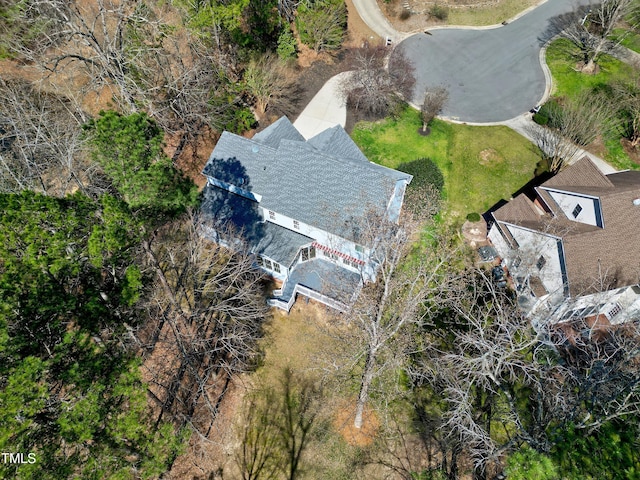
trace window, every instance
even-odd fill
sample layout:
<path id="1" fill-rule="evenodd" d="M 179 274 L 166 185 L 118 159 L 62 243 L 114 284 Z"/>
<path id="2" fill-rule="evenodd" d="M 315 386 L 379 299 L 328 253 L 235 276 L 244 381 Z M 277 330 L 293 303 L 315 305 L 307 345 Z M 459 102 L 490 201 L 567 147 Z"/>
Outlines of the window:
<path id="1" fill-rule="evenodd" d="M 307 261 L 316 257 L 316 252 L 315 247 L 311 246 L 312 247 L 306 247 L 301 249 L 301 261 Z"/>
<path id="2" fill-rule="evenodd" d="M 359 268 L 359 265 L 354 261 L 350 259 L 346 259 L 347 258 L 343 259 L 343 261 L 344 264 L 354 268 Z"/>
<path id="3" fill-rule="evenodd" d="M 295 220 L 293 220 L 293 227 L 296 229 L 300 229 L 300 226 L 299 221 Z"/>
<path id="4" fill-rule="evenodd" d="M 609 319 L 612 319 L 622 311 L 622 308 L 617 302 L 608 312 L 606 315 Z"/>
<path id="5" fill-rule="evenodd" d="M 280 273 L 281 271 L 280 264 L 273 262 L 273 269 L 276 273 Z"/>
<path id="6" fill-rule="evenodd" d="M 540 256 L 536 264 L 536 267 L 540 270 L 545 266 L 546 262 L 546 260 L 544 256 Z"/>
<path id="7" fill-rule="evenodd" d="M 264 263 L 263 264 L 263 260 L 262 257 L 258 256 L 256 259 L 257 264 L 262 267 Z"/>
<path id="8" fill-rule="evenodd" d="M 572 212 L 573 217 L 576 218 L 578 218 L 577 217 L 583 209 L 581 205 L 579 204 L 578 203 Z"/>
<path id="9" fill-rule="evenodd" d="M 264 259 L 264 267 L 268 269 L 268 270 L 272 270 L 273 269 L 273 265 L 271 261 L 268 259 Z"/>
<path id="10" fill-rule="evenodd" d="M 270 220 L 275 220 L 276 218 L 275 212 L 271 211 L 268 211 Z"/>

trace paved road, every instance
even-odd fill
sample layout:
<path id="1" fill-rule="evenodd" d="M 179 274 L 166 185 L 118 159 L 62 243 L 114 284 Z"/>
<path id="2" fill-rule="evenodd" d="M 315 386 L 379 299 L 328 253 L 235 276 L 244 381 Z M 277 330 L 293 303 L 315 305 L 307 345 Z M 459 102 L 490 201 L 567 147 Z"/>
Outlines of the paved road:
<path id="1" fill-rule="evenodd" d="M 549 0 L 505 26 L 487 29 L 447 28 L 430 30 L 430 34 L 416 34 L 401 42 L 398 46 L 415 63 L 417 80 L 413 101 L 417 106 L 421 104 L 425 87 L 433 85 L 443 85 L 449 89 L 449 101 L 441 116 L 454 120 L 473 123 L 484 123 L 501 122 L 515 117 L 527 111 L 542 100 L 548 84 L 540 59 L 541 48 L 552 37 L 549 21 L 553 17 L 572 10 L 575 4 L 574 0 Z"/>
<path id="2" fill-rule="evenodd" d="M 352 0 L 357 11 L 362 20 L 375 32 L 383 39 L 389 38 L 396 42 L 407 35 L 396 31 L 380 10 L 377 4 L 376 0 Z"/>

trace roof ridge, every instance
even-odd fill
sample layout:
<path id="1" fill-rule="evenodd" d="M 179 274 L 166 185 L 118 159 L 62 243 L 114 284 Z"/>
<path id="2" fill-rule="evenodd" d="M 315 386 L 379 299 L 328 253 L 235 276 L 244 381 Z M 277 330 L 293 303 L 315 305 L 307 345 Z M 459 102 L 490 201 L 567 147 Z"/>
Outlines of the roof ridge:
<path id="1" fill-rule="evenodd" d="M 306 142 L 299 142 L 294 140 L 282 139 L 280 144 L 286 142 L 290 144 L 297 143 L 301 143 L 303 144 L 315 153 L 333 161 L 334 162 L 341 165 L 345 163 L 341 158 L 318 149 L 312 145 L 311 145 Z M 413 176 L 409 174 L 367 160 L 367 162 L 358 161 L 356 162 L 349 162 L 350 165 L 356 165 L 360 168 L 365 169 L 366 167 L 370 167 L 383 170 L 389 173 L 395 172 L 400 173 L 409 178 L 413 178 Z M 348 157 L 344 157 L 348 160 L 357 160 Z"/>
<path id="2" fill-rule="evenodd" d="M 559 188 L 563 187 L 572 192 L 571 188 L 587 187 L 594 188 L 616 188 L 613 183 L 596 165 L 589 157 L 585 155 L 577 161 L 561 171 L 545 182 L 540 185 L 541 188 Z"/>

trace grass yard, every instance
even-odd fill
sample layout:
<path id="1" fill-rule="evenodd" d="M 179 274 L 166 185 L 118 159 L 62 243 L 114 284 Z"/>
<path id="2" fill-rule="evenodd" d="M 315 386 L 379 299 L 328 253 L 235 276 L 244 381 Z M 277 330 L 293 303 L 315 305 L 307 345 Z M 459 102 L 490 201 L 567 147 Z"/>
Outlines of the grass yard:
<path id="1" fill-rule="evenodd" d="M 613 35 L 615 38 L 619 35 L 625 35 L 620 44 L 636 52 L 640 53 L 640 34 L 639 34 L 622 29 L 615 29 Z"/>
<path id="2" fill-rule="evenodd" d="M 324 306 L 312 302 L 308 304 L 301 296 L 288 315 L 278 310 L 274 311 L 274 317 L 262 345 L 266 354 L 263 362 L 253 376 L 254 387 L 278 385 L 284 368 L 288 367 L 298 374 L 317 380 L 325 376 L 323 368 L 329 364 L 329 360 L 338 356 L 337 349 L 344 348 L 332 335 L 331 317 L 326 311 Z M 329 381 L 325 387 L 320 411 L 308 447 L 303 455 L 302 462 L 305 478 L 312 480 L 323 480 L 329 478 L 339 480 L 351 480 L 354 472 L 361 449 L 348 444 L 338 430 L 337 420 L 343 411 L 350 413 L 355 409 L 354 397 L 357 392 L 357 381 L 352 385 L 343 385 L 339 388 L 332 384 L 331 376 L 324 379 Z"/>
<path id="3" fill-rule="evenodd" d="M 483 6 L 463 8 L 449 8 L 449 13 L 447 21 L 448 25 L 467 25 L 482 26 L 499 24 L 514 17 L 528 8 L 539 3 L 539 0 L 505 0 L 497 2 L 493 2 L 489 5 Z"/>
<path id="4" fill-rule="evenodd" d="M 554 84 L 553 91 L 554 96 L 575 96 L 581 92 L 605 86 L 613 81 L 631 78 L 638 73 L 632 67 L 608 55 L 602 55 L 597 62 L 600 68 L 599 73 L 592 75 L 583 74 L 574 68 L 579 60 L 578 51 L 569 40 L 560 39 L 553 42 L 547 50 L 546 60 L 552 75 Z"/>
<path id="5" fill-rule="evenodd" d="M 444 177 L 445 218 L 452 223 L 461 224 L 468 213 L 473 212 L 481 213 L 502 199 L 509 199 L 512 194 L 532 179 L 535 167 L 540 158 L 534 145 L 507 127 L 480 127 L 452 124 L 437 120 L 433 122 L 431 135 L 423 137 L 417 131 L 421 124 L 418 112 L 408 107 L 398 119 L 389 119 L 379 122 L 362 122 L 356 125 L 352 134 L 353 139 L 371 161 L 396 169 L 400 164 L 428 156 L 438 165 Z"/>
<path id="6" fill-rule="evenodd" d="M 594 89 L 607 90 L 607 86 L 613 82 L 633 80 L 638 76 L 638 71 L 632 67 L 608 55 L 602 55 L 597 62 L 600 68 L 599 73 L 592 75 L 587 75 L 575 70 L 575 66 L 578 60 L 578 53 L 576 47 L 566 39 L 560 39 L 553 42 L 547 50 L 546 60 L 552 74 L 554 85 L 553 95 L 557 97 L 574 97 L 583 92 L 588 92 Z M 622 147 L 620 141 L 620 133 L 614 130 L 608 132 L 603 140 L 604 158 L 618 169 L 638 169 L 639 165 L 631 160 Z"/>

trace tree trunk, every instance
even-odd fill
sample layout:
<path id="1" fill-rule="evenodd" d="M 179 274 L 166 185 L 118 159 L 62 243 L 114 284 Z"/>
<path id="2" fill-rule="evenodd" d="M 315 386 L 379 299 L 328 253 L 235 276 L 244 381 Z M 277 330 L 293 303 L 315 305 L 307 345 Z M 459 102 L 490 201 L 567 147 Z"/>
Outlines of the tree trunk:
<path id="1" fill-rule="evenodd" d="M 588 61 L 582 68 L 581 72 L 590 75 L 591 75 L 597 72 L 596 71 L 597 66 L 593 57 L 588 60 Z"/>
<path id="2" fill-rule="evenodd" d="M 373 379 L 374 361 L 375 355 L 373 351 L 368 351 L 366 359 L 363 373 L 362 375 L 361 386 L 357 402 L 355 419 L 354 424 L 355 428 L 361 429 L 363 422 L 363 415 L 364 407 L 368 399 L 368 392 Z"/>

